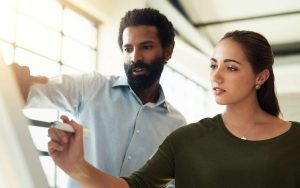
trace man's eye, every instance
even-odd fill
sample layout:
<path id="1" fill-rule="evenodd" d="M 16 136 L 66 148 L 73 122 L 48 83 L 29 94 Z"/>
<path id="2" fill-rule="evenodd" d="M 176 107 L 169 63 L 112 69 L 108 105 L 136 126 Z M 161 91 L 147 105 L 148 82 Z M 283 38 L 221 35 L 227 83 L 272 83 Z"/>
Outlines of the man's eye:
<path id="1" fill-rule="evenodd" d="M 152 49 L 154 47 L 151 45 L 146 45 L 142 47 L 145 49 Z"/>
<path id="2" fill-rule="evenodd" d="M 128 53 L 132 51 L 132 48 L 123 48 L 123 51 Z"/>

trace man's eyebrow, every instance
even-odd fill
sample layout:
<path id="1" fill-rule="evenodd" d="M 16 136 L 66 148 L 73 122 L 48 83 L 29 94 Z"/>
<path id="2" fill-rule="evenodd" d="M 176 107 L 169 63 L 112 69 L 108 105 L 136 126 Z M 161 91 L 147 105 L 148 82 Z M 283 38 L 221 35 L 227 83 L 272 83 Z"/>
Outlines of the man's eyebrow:
<path id="1" fill-rule="evenodd" d="M 123 47 L 131 47 L 133 45 L 127 44 L 123 44 L 122 48 Z"/>
<path id="2" fill-rule="evenodd" d="M 154 42 L 150 40 L 146 40 L 148 41 L 144 41 L 139 44 L 142 45 L 153 44 Z"/>
<path id="3" fill-rule="evenodd" d="M 153 44 L 154 42 L 150 40 L 146 40 L 148 41 L 144 41 L 140 43 L 138 44 L 141 45 Z M 129 44 L 123 44 L 123 47 L 130 47 L 133 45 Z"/>

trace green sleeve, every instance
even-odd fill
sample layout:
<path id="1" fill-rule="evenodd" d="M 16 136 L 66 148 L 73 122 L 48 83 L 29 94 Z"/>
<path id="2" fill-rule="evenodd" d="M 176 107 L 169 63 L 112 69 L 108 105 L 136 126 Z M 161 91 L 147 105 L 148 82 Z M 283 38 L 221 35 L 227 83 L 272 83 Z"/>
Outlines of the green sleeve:
<path id="1" fill-rule="evenodd" d="M 123 177 L 128 184 L 129 184 L 130 188 L 162 188 L 167 186 L 170 181 L 174 178 L 174 152 L 168 137 L 167 137 L 163 143 L 160 146 L 158 150 L 150 160 L 141 168 L 137 171 L 133 173 L 128 177 Z"/>

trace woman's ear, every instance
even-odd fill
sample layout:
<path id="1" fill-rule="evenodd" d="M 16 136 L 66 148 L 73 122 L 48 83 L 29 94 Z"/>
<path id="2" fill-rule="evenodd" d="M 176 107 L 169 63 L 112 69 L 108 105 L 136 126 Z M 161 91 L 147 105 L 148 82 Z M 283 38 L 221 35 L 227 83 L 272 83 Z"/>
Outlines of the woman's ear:
<path id="1" fill-rule="evenodd" d="M 264 70 L 257 74 L 256 80 L 256 84 L 261 85 L 263 85 L 269 77 L 270 75 L 270 71 L 268 69 L 264 69 Z"/>

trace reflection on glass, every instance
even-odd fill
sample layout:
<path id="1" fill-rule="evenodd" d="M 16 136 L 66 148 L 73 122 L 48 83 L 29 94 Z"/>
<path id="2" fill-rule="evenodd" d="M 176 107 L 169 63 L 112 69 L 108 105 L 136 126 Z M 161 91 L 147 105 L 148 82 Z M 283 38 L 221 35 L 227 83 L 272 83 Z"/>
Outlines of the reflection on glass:
<path id="1" fill-rule="evenodd" d="M 22 0 L 24 1 L 19 1 L 18 7 L 21 12 L 35 19 L 40 21 L 44 24 L 46 24 L 56 29 L 56 30 L 60 30 L 61 28 L 61 24 L 62 18 L 61 20 L 62 12 L 62 7 L 58 2 L 51 0 L 25 0 L 27 1 Z"/>
<path id="2" fill-rule="evenodd" d="M 5 10 L 2 10 L 1 5 L 0 3 L 0 38 L 1 39 L 11 42 L 14 42 L 14 38 L 15 24 L 16 15 L 14 11 L 9 9 Z"/>
<path id="3" fill-rule="evenodd" d="M 47 148 L 47 144 L 49 141 L 50 140 L 48 136 L 48 128 L 39 127 L 33 126 L 29 126 L 29 129 L 35 146 L 39 151 L 43 151 L 47 152 L 48 150 Z"/>
<path id="4" fill-rule="evenodd" d="M 161 83 L 164 89 L 166 97 L 170 103 L 184 115 L 188 123 L 190 123 L 198 121 L 202 118 L 208 113 L 204 112 L 206 101 L 206 92 L 203 88 L 176 72 L 165 66 L 161 79 Z"/>
<path id="5" fill-rule="evenodd" d="M 82 70 L 82 72 L 89 72 L 95 69 L 96 61 L 96 51 L 93 50 L 88 47 L 75 42 L 64 36 L 63 41 L 62 60 L 63 64 L 66 64 L 79 70 Z"/>
<path id="6" fill-rule="evenodd" d="M 1 8 L 4 7 L 12 7 L 12 8 L 16 6 L 16 1 L 18 0 L 0 0 L 0 10 L 1 12 Z"/>
<path id="7" fill-rule="evenodd" d="M 0 50 L 2 55 L 4 59 L 6 64 L 11 64 L 13 60 L 13 46 L 10 44 L 0 40 Z"/>
<path id="8" fill-rule="evenodd" d="M 19 64 L 28 66 L 32 75 L 41 75 L 49 77 L 52 77 L 58 75 L 60 68 L 59 64 L 57 62 L 53 61 L 50 60 L 35 54 L 19 48 L 17 48 L 16 51 L 15 61 Z"/>
<path id="9" fill-rule="evenodd" d="M 47 178 L 49 185 L 53 187 L 57 187 L 58 184 L 59 186 L 60 187 L 67 187 L 68 177 L 63 171 L 58 168 L 55 168 L 55 166 L 52 160 L 49 156 L 41 156 L 40 159 L 42 166 Z M 28 109 L 23 109 L 23 111 L 24 115 L 28 118 L 49 122 L 58 120 L 58 119 L 62 114 L 66 115 L 70 118 L 74 119 L 74 117 L 70 114 L 65 112 L 61 112 L 57 110 L 54 108 L 45 109 L 39 108 L 26 108 Z M 48 142 L 50 140 L 48 136 L 48 129 L 46 128 L 39 127 L 33 126 L 29 126 L 29 130 L 31 134 L 34 144 L 38 150 L 47 152 Z"/>
<path id="10" fill-rule="evenodd" d="M 50 58 L 57 60 L 59 60 L 60 56 L 60 46 L 61 36 L 59 32 L 55 32 L 42 25 L 39 24 L 30 19 L 23 16 L 20 16 L 18 19 L 19 25 L 18 23 L 17 30 L 17 41 L 16 39 L 17 44 L 23 47 L 37 52 Z"/>
<path id="11" fill-rule="evenodd" d="M 55 181 L 54 183 L 55 177 L 55 165 L 53 161 L 50 157 L 46 156 L 40 156 L 40 160 L 46 176 L 49 184 L 52 187 L 56 186 L 55 185 Z"/>
<path id="12" fill-rule="evenodd" d="M 69 9 L 65 9 L 64 14 L 64 22 L 63 31 L 65 35 L 70 36 L 88 45 L 93 48 L 96 48 L 97 40 L 97 29 L 93 24 L 92 22 L 81 16 L 73 11 Z"/>
<path id="13" fill-rule="evenodd" d="M 61 74 L 70 74 L 68 75 L 73 74 L 81 74 L 81 71 L 77 69 L 72 68 L 68 66 L 63 65 L 61 68 Z"/>

